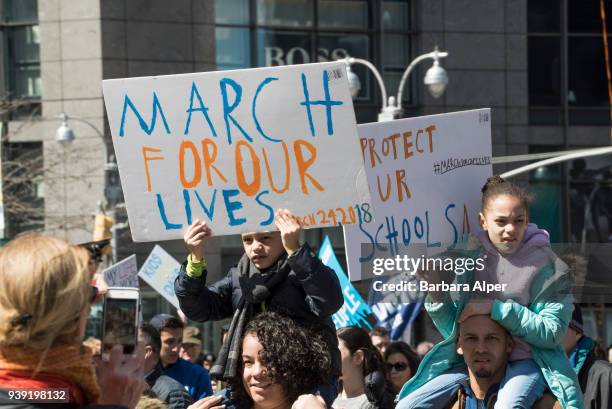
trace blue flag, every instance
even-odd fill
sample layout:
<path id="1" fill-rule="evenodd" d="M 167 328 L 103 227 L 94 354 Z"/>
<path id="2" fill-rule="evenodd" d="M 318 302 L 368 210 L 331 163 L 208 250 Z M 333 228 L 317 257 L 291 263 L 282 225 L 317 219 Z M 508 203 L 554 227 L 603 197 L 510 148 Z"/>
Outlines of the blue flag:
<path id="1" fill-rule="evenodd" d="M 328 236 L 326 236 L 319 250 L 318 256 L 325 265 L 333 269 L 339 279 L 343 294 L 344 299 L 344 303 L 340 310 L 333 315 L 332 319 L 337 329 L 349 326 L 365 327 L 370 330 L 372 327 L 368 321 L 368 317 L 372 318 L 373 313 L 369 306 L 352 285 L 348 279 L 346 274 L 340 265 L 332 247 Z"/>
<path id="2" fill-rule="evenodd" d="M 419 293 L 401 292 L 391 292 L 383 293 L 371 290 L 368 296 L 368 303 L 371 307 L 377 321 L 376 325 L 388 329 L 390 333 L 390 339 L 393 341 L 403 340 L 410 343 L 409 335 L 409 331 L 411 324 L 418 315 L 422 307 L 424 295 Z M 414 280 L 414 276 L 406 277 L 402 275 L 396 275 L 398 276 L 386 278 L 380 278 L 384 283 L 405 280 Z"/>

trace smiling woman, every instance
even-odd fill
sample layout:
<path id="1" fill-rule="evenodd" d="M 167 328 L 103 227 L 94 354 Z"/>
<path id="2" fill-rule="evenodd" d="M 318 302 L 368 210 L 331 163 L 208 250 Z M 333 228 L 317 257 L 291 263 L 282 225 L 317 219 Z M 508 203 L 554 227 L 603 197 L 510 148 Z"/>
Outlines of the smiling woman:
<path id="1" fill-rule="evenodd" d="M 239 372 L 239 377 L 229 382 L 232 403 L 238 408 L 258 409 L 263 408 L 291 408 L 295 401 L 308 402 L 306 407 L 315 409 L 318 403 L 321 408 L 325 408 L 324 404 L 310 394 L 317 386 L 329 382 L 331 362 L 325 343 L 316 335 L 298 326 L 291 320 L 273 312 L 266 312 L 259 315 L 248 324 L 243 338 Z"/>

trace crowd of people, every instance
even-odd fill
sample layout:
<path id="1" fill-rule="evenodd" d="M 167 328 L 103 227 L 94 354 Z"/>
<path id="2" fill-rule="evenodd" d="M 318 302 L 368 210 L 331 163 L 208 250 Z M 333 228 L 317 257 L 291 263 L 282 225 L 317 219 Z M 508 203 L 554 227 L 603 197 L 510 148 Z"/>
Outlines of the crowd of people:
<path id="1" fill-rule="evenodd" d="M 449 293 L 429 292 L 424 306 L 444 340 L 437 344 L 423 342 L 415 346 L 399 341 L 392 342 L 385 328 L 335 327 L 330 317 L 343 305 L 343 296 L 336 273 L 322 263 L 308 243 L 300 242 L 301 225 L 286 208 L 275 212 L 276 231 L 246 233 L 241 235 L 245 253 L 220 281 L 208 283 L 204 247 L 212 229 L 204 222 L 196 221 L 186 230 L 184 238 L 189 254 L 176 280 L 175 291 L 180 304 L 181 315 L 159 314 L 139 326 L 138 344 L 133 353 L 125 354 L 117 344 L 106 357 L 96 339 L 83 340 L 91 304 L 100 301 L 105 286 L 95 276 L 87 249 L 39 234 L 25 234 L 0 249 L 0 405 L 15 409 L 100 407 L 154 409 L 253 409 L 526 408 L 549 409 L 612 408 L 612 365 L 602 360 L 594 341 L 584 333 L 582 316 L 569 291 L 568 271 L 553 253 L 546 233 L 529 222 L 529 195 L 522 188 L 494 176 L 483 189 L 479 246 L 463 249 L 462 256 L 486 256 L 485 269 L 455 276 L 466 283 L 477 280 L 506 284 L 504 291 L 465 295 L 453 299 Z M 186 320 L 199 321 L 230 319 L 220 351 L 202 351 L 203 334 Z M 14 393 L 33 390 L 63 391 L 64 395 L 51 400 Z M 439 271 L 419 271 L 419 278 L 434 283 L 442 279 Z"/>

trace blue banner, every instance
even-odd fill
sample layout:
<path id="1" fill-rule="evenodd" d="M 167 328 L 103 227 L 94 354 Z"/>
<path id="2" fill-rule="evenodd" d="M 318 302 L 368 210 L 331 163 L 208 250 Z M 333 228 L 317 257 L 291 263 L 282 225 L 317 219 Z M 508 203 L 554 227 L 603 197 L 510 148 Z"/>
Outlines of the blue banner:
<path id="1" fill-rule="evenodd" d="M 405 292 L 390 292 L 384 293 L 371 290 L 368 296 L 368 302 L 377 321 L 376 326 L 387 328 L 390 333 L 390 337 L 392 341 L 398 341 L 402 340 L 410 343 L 410 328 L 413 321 L 418 315 L 422 308 L 424 295 L 419 293 Z M 398 275 L 390 278 L 382 277 L 378 279 L 386 283 L 391 283 L 406 280 L 414 280 L 416 276 L 410 276 Z"/>
<path id="2" fill-rule="evenodd" d="M 366 327 L 369 331 L 372 327 L 367 318 L 373 319 L 373 313 L 369 306 L 352 285 L 338 261 L 328 236 L 326 236 L 319 250 L 318 256 L 324 264 L 334 270 L 339 279 L 344 298 L 344 303 L 340 310 L 333 315 L 332 319 L 337 329 L 349 326 Z"/>

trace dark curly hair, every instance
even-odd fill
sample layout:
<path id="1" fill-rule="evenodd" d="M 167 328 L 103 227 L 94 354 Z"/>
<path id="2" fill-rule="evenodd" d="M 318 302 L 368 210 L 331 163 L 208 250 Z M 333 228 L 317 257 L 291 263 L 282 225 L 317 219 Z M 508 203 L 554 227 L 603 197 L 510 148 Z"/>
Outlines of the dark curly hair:
<path id="1" fill-rule="evenodd" d="M 293 320 L 274 312 L 263 312 L 255 317 L 248 323 L 243 335 L 243 339 L 248 335 L 254 335 L 262 346 L 259 357 L 266 365 L 273 380 L 281 386 L 290 402 L 295 401 L 299 395 L 310 392 L 317 385 L 329 383 L 331 379 L 331 360 L 327 345 L 319 334 L 310 329 L 299 327 Z M 252 402 L 245 389 L 242 382 L 242 359 L 237 372 L 241 375 L 227 382 L 231 392 L 231 399 L 235 402 Z"/>

